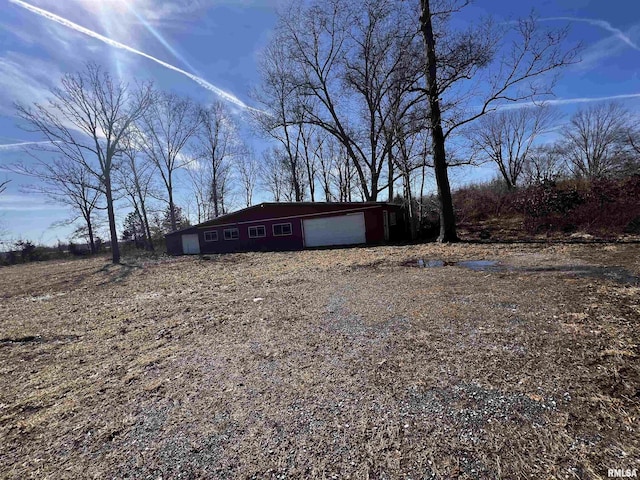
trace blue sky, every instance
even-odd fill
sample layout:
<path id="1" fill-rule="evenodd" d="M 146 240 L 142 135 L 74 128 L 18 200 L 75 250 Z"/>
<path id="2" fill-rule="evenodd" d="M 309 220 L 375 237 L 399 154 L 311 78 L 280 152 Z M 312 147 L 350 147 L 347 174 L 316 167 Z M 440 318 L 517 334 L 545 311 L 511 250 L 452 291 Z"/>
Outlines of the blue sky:
<path id="1" fill-rule="evenodd" d="M 259 81 L 256 66 L 260 49 L 264 46 L 276 21 L 276 8 L 286 0 L 55 0 L 0 0 L 0 180 L 11 179 L 8 190 L 0 197 L 0 224 L 6 238 L 26 238 L 45 243 L 55 243 L 56 239 L 66 240 L 69 229 L 50 227 L 70 214 L 65 208 L 49 203 L 42 197 L 21 193 L 21 185 L 30 181 L 2 170 L 3 166 L 25 159 L 23 149 L 15 144 L 37 140 L 36 136 L 20 129 L 14 113 L 13 101 L 29 103 L 46 98 L 48 89 L 66 72 L 80 70 L 87 59 L 97 61 L 124 79 L 151 79 L 161 88 L 188 95 L 204 103 L 223 95 L 242 124 L 241 104 L 252 105 L 251 89 Z M 548 25 L 571 25 L 570 40 L 583 42 L 582 62 L 565 70 L 555 90 L 557 107 L 568 116 L 578 107 L 596 99 L 622 96 L 621 100 L 630 110 L 640 107 L 640 2 L 625 0 L 560 0 L 532 1 L 478 0 L 463 13 L 468 21 L 488 13 L 505 21 L 529 13 L 533 7 Z M 455 184 L 492 177 L 493 169 L 488 166 L 469 170 L 459 170 L 452 175 Z M 135 49 L 208 82 L 211 88 L 206 88 L 184 74 L 133 52 L 129 49 Z M 71 28 L 64 19 L 118 43 L 109 42 Z M 261 149 L 261 139 L 250 139 L 255 149 Z"/>

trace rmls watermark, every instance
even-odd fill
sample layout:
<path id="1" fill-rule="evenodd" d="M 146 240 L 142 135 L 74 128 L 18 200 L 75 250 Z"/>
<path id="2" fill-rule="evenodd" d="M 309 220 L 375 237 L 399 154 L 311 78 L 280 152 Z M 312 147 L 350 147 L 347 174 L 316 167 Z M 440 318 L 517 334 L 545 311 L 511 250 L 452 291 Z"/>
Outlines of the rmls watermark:
<path id="1" fill-rule="evenodd" d="M 608 469 L 608 478 L 637 478 L 637 469 Z"/>

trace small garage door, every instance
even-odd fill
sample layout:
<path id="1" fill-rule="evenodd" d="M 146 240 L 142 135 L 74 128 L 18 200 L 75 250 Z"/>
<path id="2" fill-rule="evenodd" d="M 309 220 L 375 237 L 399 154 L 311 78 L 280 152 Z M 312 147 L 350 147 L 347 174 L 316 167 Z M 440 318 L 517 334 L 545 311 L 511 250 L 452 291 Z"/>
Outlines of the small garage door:
<path id="1" fill-rule="evenodd" d="M 335 216 L 307 219 L 303 220 L 305 246 L 310 247 L 338 245 L 346 245 L 366 243 L 366 232 L 364 214 L 362 213 Z"/>
<path id="2" fill-rule="evenodd" d="M 199 239 L 197 234 L 183 234 L 182 237 L 182 242 L 183 254 L 200 254 L 200 248 Z"/>

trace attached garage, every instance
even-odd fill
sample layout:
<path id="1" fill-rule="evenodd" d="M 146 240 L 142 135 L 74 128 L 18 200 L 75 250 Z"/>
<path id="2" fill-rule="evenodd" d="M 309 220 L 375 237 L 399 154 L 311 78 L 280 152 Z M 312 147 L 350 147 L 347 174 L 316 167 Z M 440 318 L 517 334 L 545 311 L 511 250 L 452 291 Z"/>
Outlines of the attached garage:
<path id="1" fill-rule="evenodd" d="M 304 219 L 303 222 L 303 227 L 305 247 L 315 247 L 339 245 L 353 245 L 366 243 L 366 230 L 365 217 L 363 212 L 342 215 Z"/>

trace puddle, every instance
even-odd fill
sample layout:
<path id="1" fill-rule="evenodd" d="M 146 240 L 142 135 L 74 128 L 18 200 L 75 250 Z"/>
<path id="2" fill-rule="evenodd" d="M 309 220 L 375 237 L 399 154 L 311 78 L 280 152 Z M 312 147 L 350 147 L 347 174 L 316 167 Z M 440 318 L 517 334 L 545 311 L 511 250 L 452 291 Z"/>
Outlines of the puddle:
<path id="1" fill-rule="evenodd" d="M 456 266 L 469 269 L 475 271 L 503 271 L 512 270 L 512 268 L 501 264 L 495 260 L 468 260 L 455 262 L 451 261 L 446 261 L 438 259 L 420 259 L 406 262 L 402 265 L 413 267 L 422 268 L 437 268 L 449 266 Z"/>
<path id="2" fill-rule="evenodd" d="M 505 271 L 511 269 L 504 265 L 499 264 L 498 261 L 492 260 L 470 260 L 468 261 L 463 261 L 455 263 L 455 265 L 475 271 Z"/>

